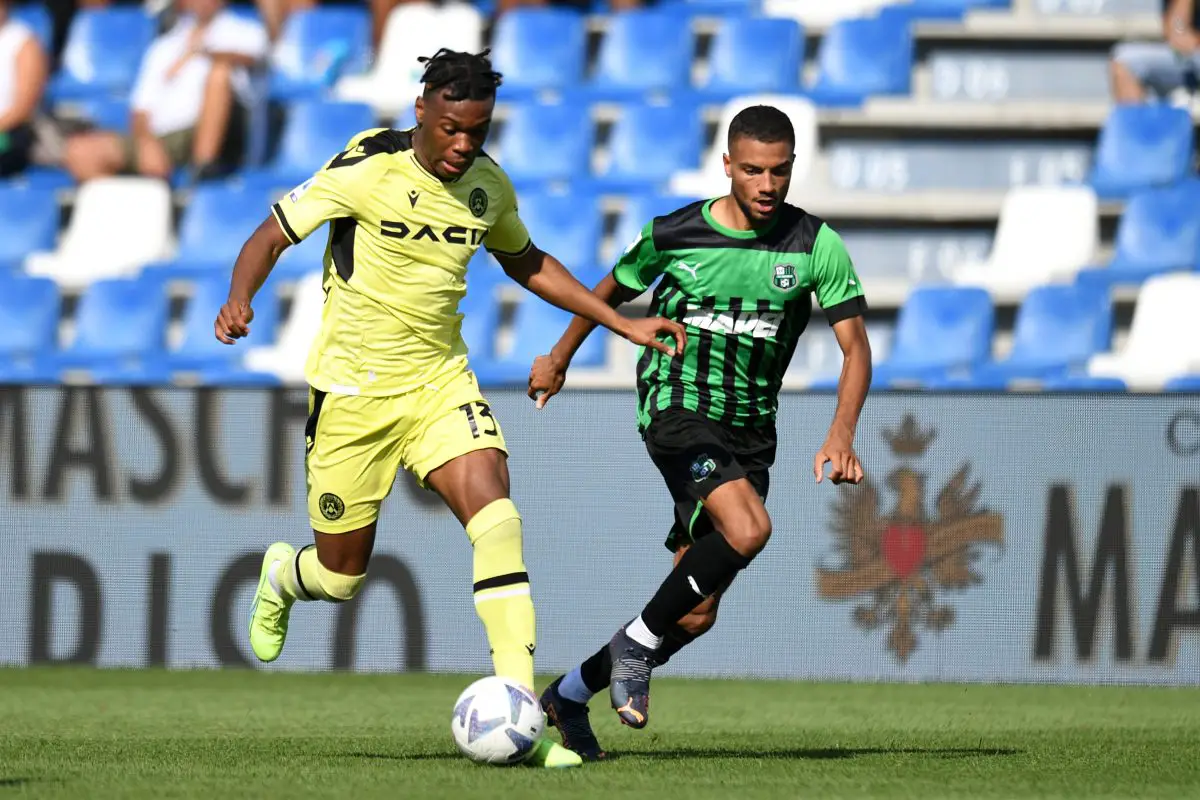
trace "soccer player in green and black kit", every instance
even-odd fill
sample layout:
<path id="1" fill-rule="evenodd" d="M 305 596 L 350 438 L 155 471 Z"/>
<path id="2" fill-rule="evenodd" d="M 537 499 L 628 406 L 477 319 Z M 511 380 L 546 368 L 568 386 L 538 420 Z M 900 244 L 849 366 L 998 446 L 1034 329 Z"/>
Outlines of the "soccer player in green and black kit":
<path id="1" fill-rule="evenodd" d="M 839 235 L 819 218 L 785 202 L 793 163 L 794 131 L 786 115 L 772 106 L 755 106 L 742 111 L 731 121 L 725 165 L 732 184 L 728 196 L 695 203 L 650 221 L 594 292 L 615 307 L 638 296 L 661 276 L 649 313 L 684 322 L 689 340 L 683 358 L 668 358 L 643 348 L 638 366 L 639 426 L 651 458 L 662 474 L 674 501 L 675 519 L 666 544 L 674 553 L 674 568 L 641 613 L 580 666 L 554 681 L 542 696 L 542 705 L 567 747 L 589 760 L 605 757 L 587 720 L 587 700 L 608 685 L 612 704 L 623 723 L 639 729 L 648 723 L 650 672 L 714 625 L 721 595 L 767 542 L 772 526 L 764 505 L 776 451 L 775 419 L 782 378 L 811 315 L 814 292 L 844 354 L 835 419 L 814 461 L 814 476 L 819 484 L 830 461 L 832 483 L 860 483 L 864 473 L 851 444 L 870 380 L 870 349 L 862 318 L 865 308 L 862 286 Z M 531 371 L 529 392 L 541 408 L 562 387 L 568 362 L 595 325 L 577 316 L 549 355 L 538 357 Z"/>

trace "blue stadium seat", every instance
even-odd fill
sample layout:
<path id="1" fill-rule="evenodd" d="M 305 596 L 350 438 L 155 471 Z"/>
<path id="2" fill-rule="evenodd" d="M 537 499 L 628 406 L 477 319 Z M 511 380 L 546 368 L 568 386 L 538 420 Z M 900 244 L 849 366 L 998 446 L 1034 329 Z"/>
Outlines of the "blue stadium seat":
<path id="1" fill-rule="evenodd" d="M 60 383 L 61 371 L 54 367 L 49 365 L 37 363 L 31 365 L 23 364 L 7 364 L 0 361 L 0 386 L 11 385 L 33 386 L 38 385 L 55 385 Z"/>
<path id="2" fill-rule="evenodd" d="M 1127 384 L 1119 378 L 1094 376 L 1083 374 L 1070 374 L 1070 375 L 1051 377 L 1042 382 L 1041 387 L 1043 391 L 1052 392 L 1123 392 L 1127 390 Z"/>
<path id="3" fill-rule="evenodd" d="M 800 87 L 800 72 L 804 54 L 805 41 L 803 28 L 796 20 L 779 18 L 734 17 L 723 21 L 714 38 L 710 58 L 710 78 L 700 93 L 709 101 L 724 102 L 739 94 L 768 93 L 796 94 Z"/>
<path id="4" fill-rule="evenodd" d="M 694 46 L 692 32 L 686 15 L 676 11 L 650 9 L 619 12 L 609 17 L 609 27 L 601 44 L 596 70 L 588 88 L 595 100 L 626 100 L 656 94 L 663 94 L 688 87 Z"/>
<path id="5" fill-rule="evenodd" d="M 513 330 L 513 345 L 508 353 L 485 364 L 477 364 L 474 368 L 481 383 L 491 386 L 524 385 L 533 361 L 537 356 L 546 354 L 574 318 L 572 314 L 534 297 L 523 298 L 517 310 Z M 572 369 L 602 367 L 605 363 L 608 338 L 607 329 L 596 329 L 585 341 L 572 360 Z"/>
<path id="6" fill-rule="evenodd" d="M 1184 178 L 1191 170 L 1194 133 L 1190 115 L 1186 110 L 1162 104 L 1120 105 L 1112 109 L 1099 135 L 1095 159 L 1089 181 L 1101 198 L 1122 198 L 1139 189 L 1170 184 Z"/>
<path id="7" fill-rule="evenodd" d="M 675 171 L 694 170 L 700 165 L 704 134 L 697 108 L 689 105 L 658 105 L 634 104 L 625 106 L 613 127 L 609 140 L 609 164 L 589 184 L 599 191 L 618 194 L 638 192 L 665 185 Z"/>
<path id="8" fill-rule="evenodd" d="M 1139 191 L 1130 198 L 1119 221 L 1116 236 L 1114 258 L 1107 268 L 1083 270 L 1077 275 L 1077 283 L 1103 288 L 1116 284 L 1139 284 L 1152 275 L 1173 271 L 1195 269 L 1200 261 L 1200 215 L 1196 212 L 1200 205 L 1200 180 L 1189 180 L 1173 186 Z"/>
<path id="9" fill-rule="evenodd" d="M 97 128 L 124 134 L 130 132 L 131 112 L 129 99 L 120 97 L 95 96 L 79 101 L 75 106 L 78 117 L 88 120 Z"/>
<path id="10" fill-rule="evenodd" d="M 807 93 L 814 103 L 825 106 L 855 106 L 871 95 L 907 94 L 910 88 L 913 59 L 913 37 L 910 29 L 879 18 L 842 19 L 831 26 L 822 39 L 818 49 L 818 76 L 815 83 Z"/>
<path id="11" fill-rule="evenodd" d="M 48 94 L 55 102 L 97 95 L 124 95 L 129 92 L 135 80 L 142 57 L 155 35 L 155 21 L 139 7 L 119 7 L 82 9 L 72 18 L 62 56 L 62 67 L 51 83 Z"/>
<path id="12" fill-rule="evenodd" d="M 496 356 L 495 347 L 496 336 L 499 329 L 501 308 L 497 288 L 499 281 L 488 272 L 494 267 L 481 266 L 475 275 L 469 275 L 467 294 L 460 303 L 459 310 L 463 315 L 461 334 L 468 349 L 468 357 L 472 368 L 479 374 L 479 370 L 487 370 Z"/>
<path id="13" fill-rule="evenodd" d="M 960 20 L 968 10 L 986 8 L 1008 8 L 1012 0 L 910 0 L 912 1 L 883 7 L 879 13 L 880 17 L 886 17 L 893 20 Z"/>
<path id="14" fill-rule="evenodd" d="M 956 371 L 967 372 L 989 360 L 994 322 L 994 310 L 987 290 L 970 287 L 921 287 L 912 292 L 899 314 L 891 355 L 887 361 L 875 367 L 875 383 L 881 385 L 896 381 L 932 379 Z"/>
<path id="15" fill-rule="evenodd" d="M 320 271 L 323 267 L 325 254 L 329 238 L 329 227 L 326 225 L 319 228 L 298 244 L 286 248 L 273 269 L 270 277 L 276 280 L 293 281 L 313 272 Z"/>
<path id="16" fill-rule="evenodd" d="M 13 178 L 12 182 L 28 188 L 57 190 L 70 188 L 75 186 L 75 180 L 69 173 L 62 169 L 54 167 L 33 166 L 28 168 Z"/>
<path id="17" fill-rule="evenodd" d="M 1164 387 L 1167 392 L 1179 392 L 1200 393 L 1200 374 L 1177 377 L 1167 382 Z"/>
<path id="18" fill-rule="evenodd" d="M 218 272 L 227 282 L 229 273 L 243 244 L 271 211 L 266 193 L 235 185 L 215 183 L 207 183 L 197 186 L 184 210 L 179 228 L 178 257 L 173 261 L 147 267 L 155 274 L 172 277 L 197 277 Z"/>
<path id="19" fill-rule="evenodd" d="M 570 180 L 589 173 L 589 161 L 593 139 L 592 123 L 587 108 L 567 103 L 553 105 L 523 103 L 512 106 L 500 139 L 498 159 L 515 185 L 519 187 L 548 182 Z"/>
<path id="20" fill-rule="evenodd" d="M 997 377 L 1004 381 L 1016 379 L 1032 379 L 1063 375 L 1074 369 L 1082 369 L 1093 354 L 1109 350 L 1113 327 L 1112 305 L 1107 291 L 1074 286 L 1048 285 L 1033 289 L 1026 297 L 1017 313 L 1012 350 L 1006 360 L 985 365 L 975 372 L 973 376 L 980 380 Z"/>
<path id="21" fill-rule="evenodd" d="M 699 198 L 675 196 L 655 193 L 645 193 L 630 196 L 622 212 L 614 234 L 614 239 L 619 253 L 636 240 L 645 224 L 655 217 L 666 215 L 695 201 Z"/>
<path id="22" fill-rule="evenodd" d="M 52 45 L 53 31 L 53 21 L 44 3 L 28 3 L 11 8 L 10 12 L 13 19 L 27 25 L 45 49 L 49 51 Z"/>
<path id="23" fill-rule="evenodd" d="M 25 257 L 35 251 L 48 251 L 54 249 L 60 220 L 59 207 L 53 190 L 33 188 L 5 182 L 0 184 L 0 218 L 3 222 L 4 233 L 0 238 L 0 273 L 12 269 L 19 268 Z"/>
<path id="24" fill-rule="evenodd" d="M 322 167 L 329 159 L 343 151 L 350 139 L 364 130 L 378 127 L 374 112 L 368 104 L 313 101 L 300 101 L 289 107 L 278 151 L 265 170 L 245 171 L 243 177 L 249 187 L 255 189 L 274 189 L 281 186 L 292 187 L 301 183 Z"/>
<path id="25" fill-rule="evenodd" d="M 124 369 L 137 369 L 148 359 L 161 353 L 165 343 L 168 306 L 162 282 L 154 280 L 113 279 L 94 281 L 81 296 L 76 313 L 76 339 L 70 347 L 48 357 L 49 362 L 61 368 L 97 368 L 105 366 Z"/>
<path id="26" fill-rule="evenodd" d="M 231 346 L 219 342 L 214 335 L 213 325 L 218 313 L 228 296 L 229 277 L 222 275 L 195 281 L 183 315 L 182 338 L 180 345 L 153 362 L 170 370 L 196 371 L 211 368 L 236 366 L 247 348 L 274 345 L 279 324 L 279 299 L 273 292 L 265 289 L 259 292 L 252 303 L 254 318 L 250 324 L 251 335 Z"/>
<path id="27" fill-rule="evenodd" d="M 284 101 L 316 97 L 329 88 L 340 74 L 357 74 L 367 70 L 371 55 L 370 19 L 366 9 L 344 6 L 318 7 L 296 11 L 287 17 L 274 48 L 275 55 L 270 78 L 270 96 Z"/>
<path id="28" fill-rule="evenodd" d="M 568 194 L 523 193 L 519 199 L 519 212 L 530 233 L 533 243 L 542 250 L 556 257 L 572 270 L 592 264 L 597 260 L 602 221 L 597 197 L 586 194 Z"/>
<path id="29" fill-rule="evenodd" d="M 4 291 L 0 293 L 0 317 L 5 323 L 5 334 L 0 340 L 0 364 L 7 368 L 30 368 L 37 356 L 56 349 L 61 304 L 57 286 L 51 279 L 17 277 L 6 279 Z"/>
<path id="30" fill-rule="evenodd" d="M 587 32 L 584 17 L 576 11 L 564 8 L 519 8 L 504 14 L 496 24 L 492 47 L 493 65 L 504 76 L 500 95 L 505 100 L 547 90 L 562 90 L 581 82 L 585 65 Z"/>

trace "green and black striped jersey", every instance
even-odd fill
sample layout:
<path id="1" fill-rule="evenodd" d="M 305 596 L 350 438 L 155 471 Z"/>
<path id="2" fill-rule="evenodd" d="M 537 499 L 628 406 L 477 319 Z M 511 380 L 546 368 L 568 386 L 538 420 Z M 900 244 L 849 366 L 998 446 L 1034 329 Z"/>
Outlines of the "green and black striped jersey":
<path id="1" fill-rule="evenodd" d="M 623 286 L 642 293 L 661 276 L 649 313 L 684 323 L 689 340 L 683 358 L 670 358 L 644 347 L 638 361 L 639 428 L 644 430 L 656 412 L 673 407 L 691 410 L 736 427 L 771 422 L 777 411 L 780 386 L 799 339 L 810 319 L 814 292 L 830 324 L 865 312 L 864 291 L 840 236 L 820 218 L 785 204 L 769 229 L 742 232 L 724 227 L 711 216 L 712 199 L 691 204 L 647 223 L 613 268 L 614 279 Z"/>

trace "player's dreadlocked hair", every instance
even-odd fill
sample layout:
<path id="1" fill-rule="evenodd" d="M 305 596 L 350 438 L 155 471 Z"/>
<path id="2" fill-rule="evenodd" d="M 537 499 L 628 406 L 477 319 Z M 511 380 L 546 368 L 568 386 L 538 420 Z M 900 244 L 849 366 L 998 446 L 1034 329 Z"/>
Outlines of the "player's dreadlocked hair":
<path id="1" fill-rule="evenodd" d="M 787 115 L 776 107 L 765 105 L 757 105 L 745 108 L 736 115 L 731 122 L 728 132 L 728 143 L 730 147 L 737 138 L 749 138 L 755 141 L 766 143 L 785 141 L 795 146 L 795 135 L 793 126 Z"/>
<path id="2" fill-rule="evenodd" d="M 485 100 L 494 96 L 497 88 L 501 83 L 501 74 L 493 70 L 488 56 L 490 49 L 477 54 L 454 51 L 442 47 L 431 57 L 420 57 L 418 61 L 426 65 L 422 78 L 426 93 L 442 92 L 447 100 L 455 101 L 468 100 Z"/>

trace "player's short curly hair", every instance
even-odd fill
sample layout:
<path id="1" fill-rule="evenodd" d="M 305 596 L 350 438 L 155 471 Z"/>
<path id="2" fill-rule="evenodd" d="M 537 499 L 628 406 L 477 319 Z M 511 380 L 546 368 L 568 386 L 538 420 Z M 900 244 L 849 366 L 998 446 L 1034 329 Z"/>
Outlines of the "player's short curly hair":
<path id="1" fill-rule="evenodd" d="M 495 96 L 497 87 L 502 83 L 502 75 L 492 69 L 488 49 L 476 54 L 454 51 L 443 48 L 430 57 L 421 57 L 417 60 L 426 66 L 421 79 L 425 85 L 425 94 L 440 93 L 448 100 L 456 101 L 467 100 L 485 100 Z"/>
<path id="2" fill-rule="evenodd" d="M 728 145 L 732 146 L 733 142 L 740 138 L 748 138 L 758 142 L 771 143 L 785 141 L 795 146 L 795 132 L 790 119 L 784 112 L 774 106 L 764 105 L 756 105 L 742 109 L 731 121 L 728 132 Z"/>

